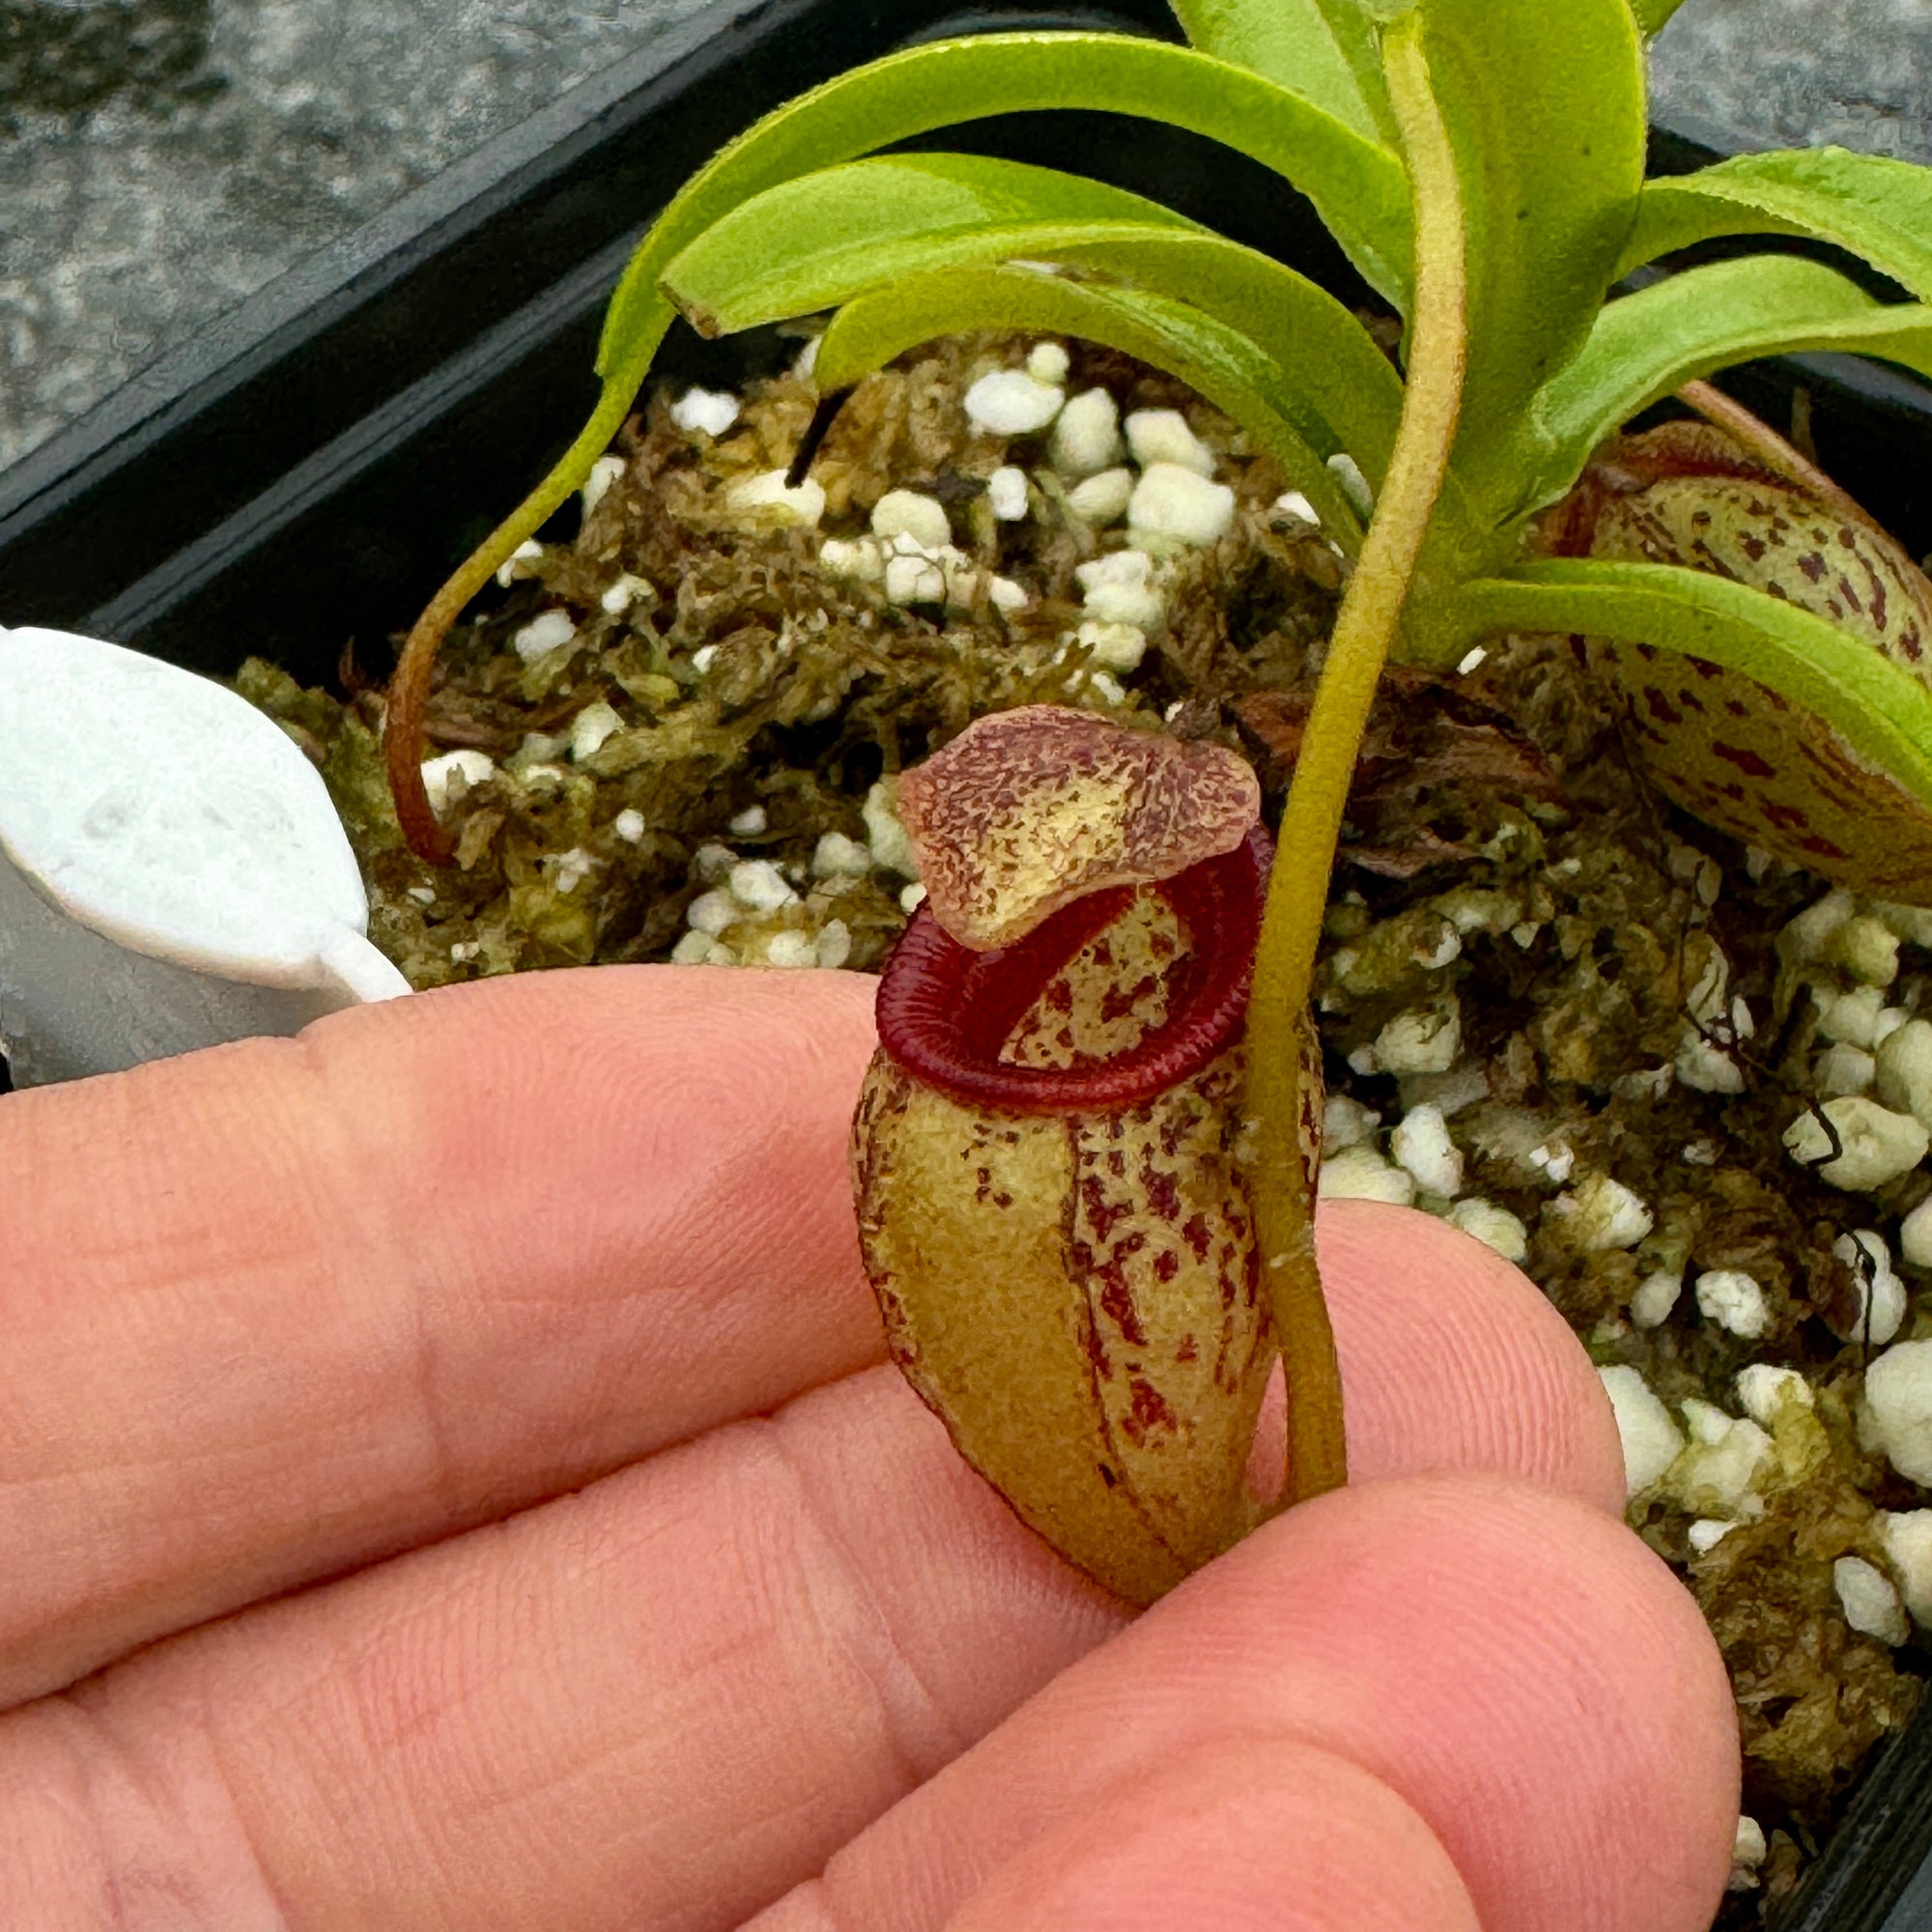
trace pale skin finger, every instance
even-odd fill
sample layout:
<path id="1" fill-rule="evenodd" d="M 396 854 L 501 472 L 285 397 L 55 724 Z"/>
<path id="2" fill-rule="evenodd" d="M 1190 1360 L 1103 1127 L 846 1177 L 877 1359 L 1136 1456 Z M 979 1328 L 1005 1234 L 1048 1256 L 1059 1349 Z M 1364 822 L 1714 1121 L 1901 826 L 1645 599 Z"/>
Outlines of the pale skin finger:
<path id="1" fill-rule="evenodd" d="M 1430 1216 L 1374 1202 L 1339 1202 L 1326 1205 L 1318 1219 L 1319 1251 L 1348 1395 L 1347 1421 L 1351 1481 L 1442 1470 L 1506 1470 L 1586 1500 L 1620 1519 L 1625 1503 L 1623 1464 L 1615 1422 L 1594 1369 L 1561 1315 L 1520 1271 L 1480 1243 Z"/>
<path id="2" fill-rule="evenodd" d="M 9 1176 L 0 1307 L 0 1705 L 59 1685 L 144 1639 L 573 1487 L 663 1445 L 879 1358 L 878 1323 L 859 1264 L 841 1161 L 849 1109 L 871 1046 L 871 982 L 838 975 L 745 975 L 647 968 L 534 976 L 345 1013 L 293 1041 L 252 1041 L 116 1076 L 10 1096 L 0 1107 L 0 1173 Z"/>
<path id="3" fill-rule="evenodd" d="M 1481 1932 L 1468 1893 L 1442 1845 L 1410 1806 L 1373 1776 L 1332 1753 L 1282 1739 L 1243 1736 L 1186 1752 L 1101 1791 L 1072 1821 L 1050 1829 L 1006 1864 L 947 1922 L 947 1932 L 1056 1932 L 1074 1924 L 1086 1932 L 1172 1932 L 1175 1927 L 1212 1927 L 1214 1932 Z"/>

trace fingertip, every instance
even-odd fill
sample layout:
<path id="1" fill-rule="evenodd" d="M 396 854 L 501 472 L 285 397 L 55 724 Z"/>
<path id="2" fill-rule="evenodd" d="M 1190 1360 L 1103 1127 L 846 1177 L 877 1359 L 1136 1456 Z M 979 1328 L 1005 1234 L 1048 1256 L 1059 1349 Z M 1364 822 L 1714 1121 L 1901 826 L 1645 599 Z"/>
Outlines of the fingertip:
<path id="1" fill-rule="evenodd" d="M 1431 1215 L 1384 1204 L 1350 1200 L 1323 1203 L 1318 1222 L 1319 1254 L 1346 1386 L 1350 1474 L 1358 1482 L 1449 1470 L 1494 1471 L 1539 1482 L 1620 1518 L 1625 1500 L 1623 1463 L 1613 1416 L 1587 1354 L 1562 1316 L 1523 1273 L 1490 1248 Z"/>
<path id="2" fill-rule="evenodd" d="M 1075 1819 L 1042 1835 L 996 1872 L 948 1922 L 948 1932 L 1056 1932 L 1075 1924 L 1087 1932 L 1167 1932 L 1185 1926 L 1214 1927 L 1216 1932 L 1481 1932 L 1474 1909 L 1447 1853 L 1423 1820 L 1385 1784 L 1351 1763 L 1304 1743 L 1280 1738 L 1241 1737 L 1189 1749 L 1094 1795 Z"/>
<path id="3" fill-rule="evenodd" d="M 1282 1695 L 1299 1705 L 1301 1734 L 1383 1776 L 1434 1828 L 1453 1856 L 1487 1928 L 1530 1928 L 1557 1922 L 1616 1932 L 1690 1932 L 1706 1924 L 1726 1881 L 1741 1781 L 1735 1710 L 1724 1664 L 1692 1597 L 1638 1537 L 1584 1501 L 1533 1483 L 1487 1475 L 1442 1475 L 1350 1487 L 1277 1519 L 1142 1620 L 1136 1637 L 1195 1592 L 1209 1601 L 1219 1647 L 1268 1642 L 1284 1653 Z"/>

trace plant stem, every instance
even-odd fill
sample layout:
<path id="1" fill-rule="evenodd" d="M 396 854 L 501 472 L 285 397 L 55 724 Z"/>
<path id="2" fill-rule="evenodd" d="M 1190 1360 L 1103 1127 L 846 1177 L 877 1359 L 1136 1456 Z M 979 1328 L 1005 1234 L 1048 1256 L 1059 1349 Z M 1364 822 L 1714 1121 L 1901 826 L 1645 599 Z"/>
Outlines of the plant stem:
<path id="1" fill-rule="evenodd" d="M 468 604 L 582 482 L 594 461 L 607 449 L 629 412 L 639 383 L 607 382 L 596 410 L 581 434 L 531 494 L 449 578 L 413 625 L 387 687 L 384 740 L 384 754 L 399 823 L 410 849 L 429 863 L 447 866 L 455 856 L 455 840 L 431 809 L 421 773 L 425 713 L 435 661 L 440 642 Z"/>
<path id="2" fill-rule="evenodd" d="M 1432 91 L 1417 14 L 1411 12 L 1383 30 L 1383 62 L 1406 157 L 1416 211 L 1416 277 L 1403 413 L 1383 489 L 1336 621 L 1287 800 L 1257 958 L 1249 1024 L 1248 1113 L 1256 1144 L 1250 1175 L 1264 1268 L 1289 1388 L 1289 1465 L 1283 1506 L 1344 1484 L 1347 1470 L 1341 1381 L 1314 1249 L 1311 1191 L 1304 1182 L 1299 1136 L 1300 1082 L 1297 1030 L 1307 1009 L 1339 833 L 1363 732 L 1447 467 L 1461 406 L 1465 358 L 1467 297 L 1461 191 L 1449 134 Z"/>

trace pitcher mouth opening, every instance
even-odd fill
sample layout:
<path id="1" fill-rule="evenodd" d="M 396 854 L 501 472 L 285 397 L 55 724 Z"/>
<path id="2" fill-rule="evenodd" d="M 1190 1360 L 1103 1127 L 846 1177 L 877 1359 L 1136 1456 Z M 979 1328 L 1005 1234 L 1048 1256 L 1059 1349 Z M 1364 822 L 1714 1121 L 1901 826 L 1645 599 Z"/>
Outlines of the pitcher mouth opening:
<path id="1" fill-rule="evenodd" d="M 1005 948 L 976 952 L 949 935 L 922 904 L 886 966 L 875 1008 L 879 1038 L 891 1059 L 921 1081 L 965 1103 L 1015 1114 L 1112 1112 L 1147 1101 L 1201 1071 L 1236 1041 L 1245 1020 L 1271 856 L 1268 834 L 1257 823 L 1240 845 L 1150 887 L 1169 905 L 1188 935 L 1188 949 L 1168 974 L 1169 1014 L 1126 1053 L 1064 1068 L 1022 1067 L 1000 1059 L 1009 1037 L 1057 974 L 1122 914 L 1132 898 L 1131 887 L 1094 893 L 1061 909 L 1024 939 Z"/>

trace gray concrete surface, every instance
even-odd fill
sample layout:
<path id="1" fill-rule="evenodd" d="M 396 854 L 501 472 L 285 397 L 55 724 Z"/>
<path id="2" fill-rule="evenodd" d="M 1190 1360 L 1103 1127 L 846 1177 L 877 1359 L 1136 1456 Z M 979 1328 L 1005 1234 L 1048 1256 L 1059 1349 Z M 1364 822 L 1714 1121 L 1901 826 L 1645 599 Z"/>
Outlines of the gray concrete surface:
<path id="1" fill-rule="evenodd" d="M 1914 159 L 1932 159 L 1932 0 L 1688 0 L 1653 48 L 1653 109 L 1667 124 L 1693 117 L 1726 132 L 1734 145 L 1757 148 L 1837 143 L 1856 150 Z"/>
<path id="2" fill-rule="evenodd" d="M 701 9 L 708 0 L 0 0 L 0 468 L 18 458 L 159 355 L 320 245 L 339 238 L 501 129 Z M 1657 102 L 1664 116 L 1696 116 L 1750 146 L 1834 139 L 1882 153 L 1932 157 L 1932 0 L 1689 0 L 1656 48 Z"/>
<path id="3" fill-rule="evenodd" d="M 160 354 L 320 245 L 340 237 L 491 137 L 706 5 L 708 0 L 0 0 L 0 48 L 18 38 L 0 61 L 0 467 L 10 464 Z"/>

